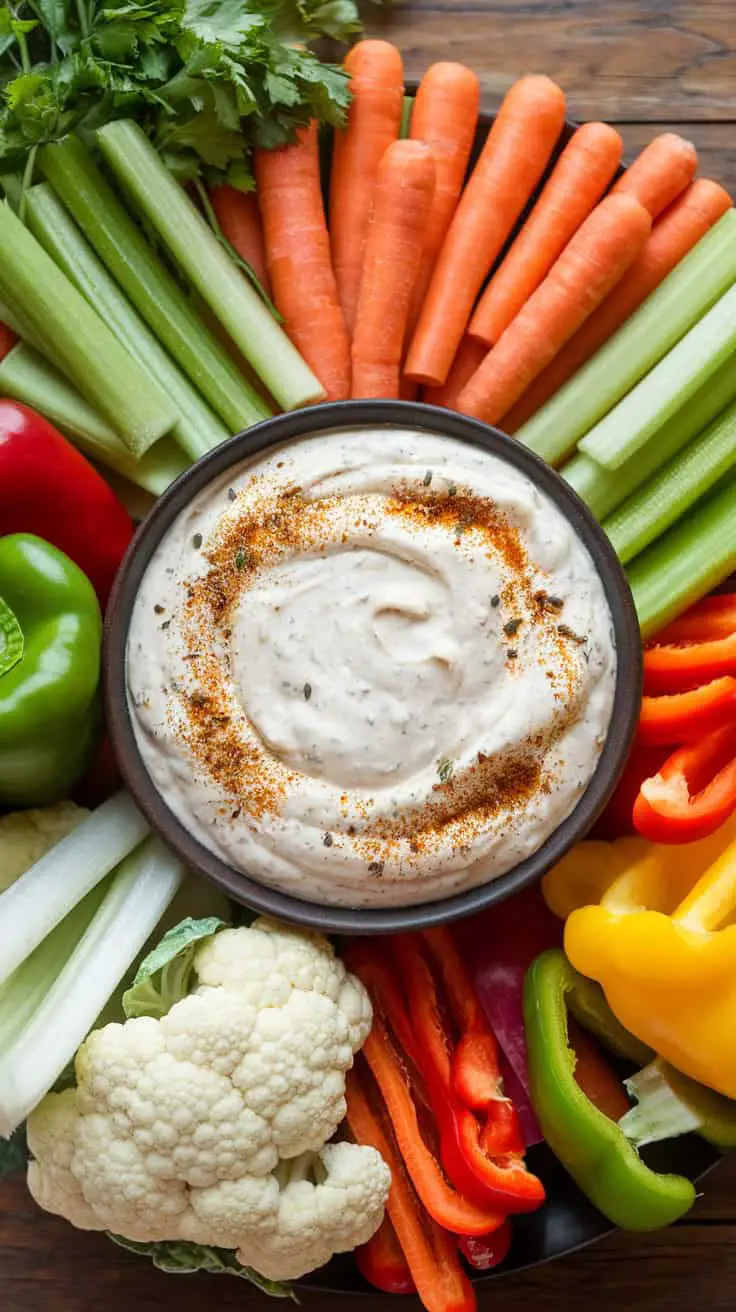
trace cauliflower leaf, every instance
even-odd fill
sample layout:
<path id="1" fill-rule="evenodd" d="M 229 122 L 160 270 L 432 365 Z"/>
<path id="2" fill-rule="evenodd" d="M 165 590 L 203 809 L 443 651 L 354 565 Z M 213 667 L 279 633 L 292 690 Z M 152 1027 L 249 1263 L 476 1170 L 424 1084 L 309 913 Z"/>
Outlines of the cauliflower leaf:
<path id="1" fill-rule="evenodd" d="M 247 1280 L 269 1296 L 297 1300 L 291 1287 L 283 1282 L 269 1280 L 250 1268 L 242 1266 L 231 1251 L 207 1245 L 183 1242 L 169 1242 L 147 1243 L 129 1240 L 108 1232 L 108 1237 L 119 1246 L 137 1255 L 149 1257 L 156 1268 L 166 1273 L 181 1274 L 194 1274 L 198 1272 L 229 1275 Z"/>
<path id="2" fill-rule="evenodd" d="M 188 917 L 167 932 L 158 944 L 141 962 L 132 984 L 123 995 L 122 1003 L 126 1019 L 149 1016 L 159 1019 L 167 1014 L 175 1003 L 187 996 L 193 985 L 196 952 L 201 942 L 226 927 L 225 922 L 214 916 L 196 920 Z"/>

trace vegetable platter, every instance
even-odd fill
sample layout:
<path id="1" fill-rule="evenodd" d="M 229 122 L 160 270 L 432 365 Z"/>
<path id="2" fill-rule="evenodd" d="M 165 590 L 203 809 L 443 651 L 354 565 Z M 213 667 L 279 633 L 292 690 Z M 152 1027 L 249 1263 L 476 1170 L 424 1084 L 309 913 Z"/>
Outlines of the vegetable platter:
<path id="1" fill-rule="evenodd" d="M 698 174 L 692 144 L 663 132 L 625 169 L 619 135 L 604 123 L 571 125 L 563 92 L 550 78 L 530 74 L 512 86 L 495 117 L 480 113 L 478 78 L 463 64 L 438 63 L 407 90 L 400 52 L 387 41 L 357 41 L 339 67 L 319 62 L 309 42 L 360 33 L 352 4 L 248 7 L 225 0 L 100 5 L 33 0 L 0 16 L 0 321 L 0 1176 L 23 1170 L 37 1204 L 172 1271 L 230 1274 L 281 1298 L 305 1286 L 345 1296 L 373 1288 L 420 1299 L 429 1312 L 473 1312 L 476 1285 L 590 1243 L 613 1227 L 653 1231 L 688 1213 L 698 1181 L 736 1141 L 733 944 L 736 891 L 736 592 L 736 216 L 726 191 Z M 209 450 L 273 414 L 337 399 L 425 400 L 501 429 L 558 470 L 600 523 L 627 576 L 643 642 L 643 692 L 630 759 L 595 827 L 531 887 L 456 925 L 335 940 L 252 915 L 197 878 L 149 827 L 120 781 L 100 697 L 103 619 L 122 558 L 136 551 L 132 510 L 141 493 L 149 505 Z M 479 530 L 473 498 L 428 467 L 411 507 L 450 521 L 454 548 Z M 560 615 L 568 599 L 543 589 L 532 595 L 542 625 L 553 626 L 568 668 L 588 665 L 597 648 Z M 501 590 L 487 598 L 492 624 L 501 616 L 506 671 L 516 672 L 526 623 Z M 227 546 L 227 570 L 245 581 L 257 555 L 258 535 Z M 454 795 L 456 761 L 440 757 L 431 794 Z M 159 640 L 177 617 L 158 593 L 149 632 Z M 299 716 L 312 714 L 320 694 L 303 676 L 297 689 Z M 223 487 L 226 516 L 254 494 Z M 210 547 L 195 524 L 185 549 L 205 555 Z M 319 837 L 324 860 L 337 843 L 331 827 Z M 369 862 L 374 898 L 385 866 Z"/>

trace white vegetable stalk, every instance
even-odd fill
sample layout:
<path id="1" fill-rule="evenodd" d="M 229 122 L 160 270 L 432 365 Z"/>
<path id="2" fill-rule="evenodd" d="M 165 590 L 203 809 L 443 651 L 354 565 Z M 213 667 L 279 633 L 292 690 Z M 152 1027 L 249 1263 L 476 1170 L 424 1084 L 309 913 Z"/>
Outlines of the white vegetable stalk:
<path id="1" fill-rule="evenodd" d="M 637 1103 L 619 1120 L 619 1126 L 630 1140 L 638 1147 L 698 1130 L 702 1123 L 702 1116 L 682 1098 L 678 1094 L 667 1077 L 666 1069 L 661 1061 L 657 1059 L 634 1076 L 624 1081 L 627 1092 Z"/>
<path id="2" fill-rule="evenodd" d="M 156 838 L 150 838 L 120 866 L 96 914 L 42 1002 L 15 1043 L 0 1058 L 0 1137 L 8 1137 L 21 1124 L 61 1075 L 177 892 L 185 873 L 182 863 Z M 113 799 L 121 813 L 123 795 Z M 70 838 L 82 832 L 89 822 L 85 822 Z M 64 840 L 49 855 L 54 855 L 68 840 Z"/>
<path id="3" fill-rule="evenodd" d="M 97 809 L 69 835 L 65 837 L 0 896 L 0 985 L 4 983 L 16 969 L 86 895 L 142 842 L 150 828 L 128 794 L 120 792 Z"/>

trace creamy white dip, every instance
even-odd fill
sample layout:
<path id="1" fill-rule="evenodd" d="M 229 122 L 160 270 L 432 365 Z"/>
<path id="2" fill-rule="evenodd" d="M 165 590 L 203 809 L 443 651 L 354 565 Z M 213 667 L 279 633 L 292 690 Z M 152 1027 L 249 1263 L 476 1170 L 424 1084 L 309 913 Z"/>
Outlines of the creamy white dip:
<path id="1" fill-rule="evenodd" d="M 382 428 L 331 432 L 296 441 L 237 467 L 196 496 L 165 536 L 148 565 L 133 611 L 127 653 L 128 690 L 136 738 L 153 783 L 186 828 L 232 866 L 298 897 L 349 906 L 399 906 L 443 898 L 495 878 L 535 851 L 574 807 L 594 772 L 612 714 L 616 664 L 610 610 L 592 559 L 566 518 L 521 472 L 478 447 L 419 431 Z"/>

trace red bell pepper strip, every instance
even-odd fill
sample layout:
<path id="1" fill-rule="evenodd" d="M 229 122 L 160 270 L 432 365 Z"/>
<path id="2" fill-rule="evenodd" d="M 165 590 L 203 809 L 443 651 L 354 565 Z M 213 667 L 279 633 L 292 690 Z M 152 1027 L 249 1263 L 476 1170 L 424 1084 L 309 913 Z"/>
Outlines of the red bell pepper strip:
<path id="1" fill-rule="evenodd" d="M 416 1288 L 407 1262 L 395 1231 L 388 1215 L 386 1215 L 376 1234 L 364 1245 L 355 1250 L 354 1255 L 358 1268 L 366 1281 L 383 1292 L 399 1295 L 416 1293 Z"/>
<path id="2" fill-rule="evenodd" d="M 499 1265 L 505 1260 L 510 1248 L 512 1236 L 511 1224 L 507 1221 L 493 1235 L 482 1237 L 459 1237 L 458 1242 L 458 1248 L 465 1259 L 476 1271 L 487 1271 Z"/>
<path id="3" fill-rule="evenodd" d="M 4 359 L 18 342 L 18 336 L 5 324 L 0 321 L 0 362 Z"/>
<path id="4" fill-rule="evenodd" d="M 671 748 L 666 746 L 647 746 L 636 741 L 613 794 L 590 834 L 590 838 L 610 841 L 634 833 L 633 809 L 643 782 L 657 773 L 670 754 Z"/>
<path id="5" fill-rule="evenodd" d="M 634 823 L 638 832 L 653 842 L 673 844 L 691 842 L 715 832 L 736 809 L 736 721 L 732 721 L 703 738 L 679 748 L 669 756 L 656 775 L 643 783 L 634 806 Z"/>
<path id="6" fill-rule="evenodd" d="M 636 740 L 646 746 L 680 744 L 713 731 L 730 719 L 736 719 L 736 677 L 724 676 L 685 692 L 643 697 Z"/>
<path id="7" fill-rule="evenodd" d="M 381 1155 L 391 1171 L 392 1181 L 387 1204 L 387 1210 L 405 1257 L 418 1294 L 428 1312 L 475 1312 L 476 1302 L 473 1287 L 460 1262 L 455 1239 L 432 1220 L 425 1211 L 410 1180 L 390 1129 L 371 1104 L 362 1061 L 359 1057 L 346 1081 L 347 1123 L 356 1142 L 374 1147 Z"/>
<path id="8" fill-rule="evenodd" d="M 736 632 L 727 636 L 698 643 L 661 645 L 645 649 L 643 659 L 645 694 L 669 693 L 688 690 L 723 676 L 736 676 Z"/>
<path id="9" fill-rule="evenodd" d="M 736 592 L 711 595 L 702 599 L 660 633 L 657 638 L 657 645 L 688 643 L 700 644 L 729 637 L 736 632 Z"/>
<path id="10" fill-rule="evenodd" d="M 43 418 L 20 403 L 0 399 L 0 537 L 19 532 L 36 534 L 67 554 L 92 581 L 102 608 L 106 602 L 117 569 L 133 535 L 133 525 L 129 515 L 106 482 L 87 460 Z"/>

